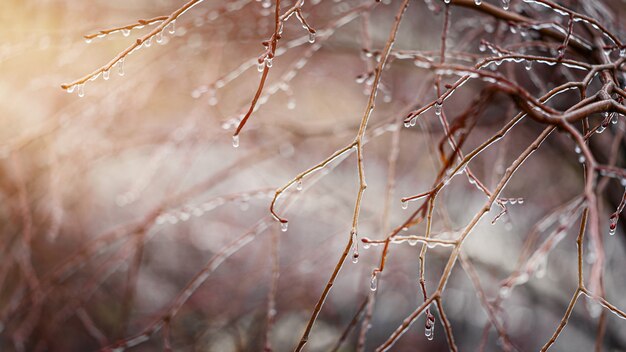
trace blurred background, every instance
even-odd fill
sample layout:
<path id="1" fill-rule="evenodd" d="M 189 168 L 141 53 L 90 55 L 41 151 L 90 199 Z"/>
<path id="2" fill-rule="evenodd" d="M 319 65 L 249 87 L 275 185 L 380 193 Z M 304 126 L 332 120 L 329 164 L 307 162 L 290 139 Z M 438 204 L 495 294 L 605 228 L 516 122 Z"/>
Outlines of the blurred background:
<path id="1" fill-rule="evenodd" d="M 102 76 L 85 84 L 83 97 L 60 88 L 107 63 L 155 25 L 85 41 L 83 35 L 173 13 L 184 1 L 145 0 L 3 0 L 0 6 L 0 276 L 0 351 L 96 351 L 123 339 L 137 351 L 171 350 L 184 351 L 284 351 L 293 350 L 348 240 L 359 183 L 355 153 L 348 153 L 303 180 L 301 192 L 292 185 L 277 202 L 278 212 L 290 221 L 284 233 L 268 212 L 275 191 L 353 140 L 366 105 L 376 56 L 368 54 L 384 47 L 399 1 L 365 7 L 371 0 L 307 1 L 302 9 L 308 22 L 317 32 L 314 44 L 295 17 L 287 20 L 259 106 L 241 133 L 238 149 L 232 146 L 233 127 L 249 107 L 260 78 L 256 63 L 273 31 L 273 4 L 251 0 L 205 1 L 178 18 L 174 32 L 125 58 L 122 77 L 117 66 L 106 81 Z M 518 350 L 538 350 L 552 336 L 576 287 L 576 241 L 584 173 L 569 136 L 555 132 L 519 170 L 501 195 L 517 201 L 492 225 L 501 208 L 494 206 L 464 243 L 462 253 L 474 269 L 482 287 L 476 288 L 465 266 L 457 264 L 442 296 L 460 351 L 503 349 L 481 300 L 502 300 L 496 314 Z M 396 51 L 384 72 L 363 153 L 367 186 L 360 215 L 359 236 L 381 241 L 421 204 L 413 201 L 404 210 L 399 199 L 429 190 L 442 166 L 438 151 L 444 129 L 431 109 L 420 116 L 415 127 L 404 128 L 402 120 L 408 112 L 435 99 L 433 72 L 414 65 L 415 57 L 437 57 L 443 25 L 442 1 L 412 1 L 409 6 L 393 49 L 411 51 L 407 58 Z M 371 272 L 378 264 L 383 246 L 360 247 L 359 263 L 346 261 L 312 331 L 306 350 L 331 351 L 367 297 L 376 297 L 364 349 L 370 351 L 380 345 L 423 300 L 418 283 L 420 245 L 404 242 L 392 245 L 375 294 L 370 291 Z M 593 351 L 601 325 L 600 350 L 626 351 L 626 323 L 581 297 L 553 351 Z M 534 39 L 512 32 L 508 24 L 467 8 L 453 7 L 447 44 L 453 62 L 472 64 L 480 54 L 480 39 L 512 46 Z M 604 281 L 607 298 L 620 309 L 626 307 L 625 244 L 621 221 L 615 236 L 608 236 L 609 215 L 615 211 L 625 189 L 612 178 L 599 195 L 606 260 Z M 487 199 L 464 175 L 455 176 L 438 197 L 432 232 L 440 238 L 455 238 Z M 508 165 L 536 138 L 544 126 L 524 119 L 507 136 L 475 158 L 469 166 L 486 187 L 494 188 Z M 527 71 L 522 63 L 508 62 L 494 68 L 538 96 L 564 81 L 583 78 L 581 71 L 537 64 Z M 481 109 L 462 149 L 466 154 L 495 133 L 518 112 L 508 97 L 495 93 Z M 505 295 L 500 284 L 559 226 L 559 221 L 572 222 L 563 239 L 543 258 L 542 267 Z M 623 38 L 625 1 L 559 1 L 597 19 Z M 423 315 L 393 346 L 397 351 L 445 351 L 449 349 L 435 309 L 435 339 L 425 337 Z M 445 101 L 444 111 L 451 122 L 474 104 L 489 83 L 470 80 Z M 624 166 L 622 141 L 615 150 L 607 147 L 624 133 L 624 120 L 591 139 L 599 161 L 616 155 L 616 166 Z M 426 258 L 426 288 L 434 291 L 451 248 L 429 248 Z M 546 21 L 567 22 L 550 10 L 513 0 L 510 10 Z M 338 349 L 354 352 L 361 328 L 358 322 Z M 565 109 L 577 101 L 576 93 L 564 93 L 552 104 Z M 401 234 L 424 235 L 424 223 Z M 148 341 L 126 339 L 145 332 L 150 335 Z M 458 76 L 444 76 L 441 83 L 453 83 Z M 595 261 L 591 250 L 585 265 Z M 187 284 L 202 284 L 191 291 Z M 500 1 L 483 1 L 499 7 Z"/>

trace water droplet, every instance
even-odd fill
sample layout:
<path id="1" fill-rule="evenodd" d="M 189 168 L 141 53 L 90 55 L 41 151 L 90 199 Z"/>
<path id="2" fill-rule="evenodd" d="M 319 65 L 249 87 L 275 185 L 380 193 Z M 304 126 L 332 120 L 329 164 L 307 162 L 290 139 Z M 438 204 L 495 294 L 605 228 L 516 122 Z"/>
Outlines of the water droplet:
<path id="1" fill-rule="evenodd" d="M 427 339 L 427 340 L 432 341 L 434 338 L 434 333 L 435 323 L 434 325 L 435 320 L 434 315 L 430 314 L 429 310 L 427 313 L 425 325 L 425 335 Z"/>
<path id="2" fill-rule="evenodd" d="M 619 53 L 620 57 L 625 57 L 626 55 L 626 47 L 624 47 L 620 49 Z"/>
<path id="3" fill-rule="evenodd" d="M 163 32 L 161 31 L 156 34 L 156 42 L 160 44 L 163 42 Z"/>
<path id="4" fill-rule="evenodd" d="M 78 92 L 78 96 L 80 97 L 84 97 L 85 94 L 84 89 L 84 84 L 80 84 L 77 86 Z"/>
<path id="5" fill-rule="evenodd" d="M 517 199 L 515 198 L 510 198 L 509 201 L 511 205 L 517 204 Z"/>
<path id="6" fill-rule="evenodd" d="M 410 246 L 414 246 L 417 245 L 418 241 L 415 239 L 410 239 L 409 238 L 408 243 Z"/>
<path id="7" fill-rule="evenodd" d="M 614 214 L 610 217 L 609 222 L 609 235 L 613 236 L 614 235 L 615 235 L 617 227 L 618 217 L 616 214 Z"/>
<path id="8" fill-rule="evenodd" d="M 110 74 L 109 70 L 105 70 L 104 72 L 103 70 L 103 78 L 104 80 L 108 80 L 110 76 Z"/>
<path id="9" fill-rule="evenodd" d="M 405 211 L 408 207 L 408 202 L 406 201 L 402 201 L 401 203 L 402 209 L 405 209 Z"/>
<path id="10" fill-rule="evenodd" d="M 214 94 L 209 96 L 208 103 L 210 106 L 214 106 L 218 104 L 218 100 L 216 96 Z"/>
<path id="11" fill-rule="evenodd" d="M 543 257 L 539 262 L 535 270 L 535 276 L 538 278 L 543 278 L 545 275 L 547 271 L 547 257 Z"/>
<path id="12" fill-rule="evenodd" d="M 352 262 L 356 264 L 358 261 L 359 256 L 358 245 L 358 240 L 356 231 L 353 229 L 351 232 L 352 248 L 353 252 L 352 257 Z"/>
<path id="13" fill-rule="evenodd" d="M 503 298 L 507 298 L 510 296 L 511 292 L 511 288 L 508 286 L 504 286 L 500 288 L 499 292 L 499 296 Z"/>
<path id="14" fill-rule="evenodd" d="M 502 0 L 502 5 L 504 10 L 508 10 L 510 6 L 510 0 Z"/>
<path id="15" fill-rule="evenodd" d="M 232 140 L 232 144 L 234 148 L 240 147 L 239 146 L 239 136 L 237 135 L 233 135 Z"/>
<path id="16" fill-rule="evenodd" d="M 474 1 L 475 5 L 481 5 L 482 1 L 483 0 L 476 0 Z"/>
<path id="17" fill-rule="evenodd" d="M 528 71 L 532 69 L 532 60 L 525 60 L 525 69 Z"/>
<path id="18" fill-rule="evenodd" d="M 576 144 L 575 149 L 576 154 L 580 154 L 581 153 L 581 149 L 579 145 L 577 145 Z"/>
<path id="19" fill-rule="evenodd" d="M 316 34 L 315 32 L 309 32 L 308 41 L 309 43 L 313 43 L 315 42 Z"/>
<path id="20" fill-rule="evenodd" d="M 265 63 L 267 66 L 267 67 L 271 68 L 273 64 L 273 58 L 267 57 L 265 59 Z"/>
<path id="21" fill-rule="evenodd" d="M 176 30 L 175 24 L 175 20 L 173 20 L 169 26 L 169 28 L 168 32 L 171 34 L 175 34 Z"/>
<path id="22" fill-rule="evenodd" d="M 296 183 L 296 188 L 299 192 L 300 191 L 303 189 L 303 184 L 301 179 L 298 179 Z"/>
<path id="23" fill-rule="evenodd" d="M 482 42 L 480 43 L 478 48 L 480 52 L 482 52 L 486 51 L 487 48 L 485 43 Z"/>
<path id="24" fill-rule="evenodd" d="M 580 155 L 578 159 L 579 163 L 585 163 L 585 159 L 586 160 L 584 156 L 582 155 Z"/>
<path id="25" fill-rule="evenodd" d="M 518 198 L 517 201 L 518 204 L 523 204 L 524 203 L 524 199 L 522 198 Z"/>
<path id="26" fill-rule="evenodd" d="M 449 4 L 451 0 L 444 0 L 444 3 Z"/>
<path id="27" fill-rule="evenodd" d="M 149 38 L 145 41 L 143 45 L 146 47 L 150 47 L 152 43 L 152 37 Z"/>
<path id="28" fill-rule="evenodd" d="M 122 29 L 121 32 L 124 37 L 128 37 L 130 34 L 130 30 L 128 29 Z"/>
<path id="29" fill-rule="evenodd" d="M 257 68 L 259 72 L 263 72 L 263 71 L 265 67 L 265 61 L 261 61 L 263 62 L 259 62 L 258 61 Z"/>
<path id="30" fill-rule="evenodd" d="M 73 90 L 74 92 L 76 86 L 74 85 L 67 87 L 66 90 L 67 93 L 73 93 Z"/>
<path id="31" fill-rule="evenodd" d="M 365 249 L 369 249 L 371 245 L 369 242 L 363 242 L 363 248 Z"/>
<path id="32" fill-rule="evenodd" d="M 438 116 L 441 115 L 442 105 L 440 102 L 436 102 L 434 106 L 434 110 L 436 115 Z"/>
<path id="33" fill-rule="evenodd" d="M 611 122 L 613 124 L 617 124 L 618 122 L 619 116 L 620 115 L 616 113 L 612 113 Z"/>
<path id="34" fill-rule="evenodd" d="M 85 38 L 85 42 L 88 44 L 90 44 L 92 42 L 92 38 Z"/>
<path id="35" fill-rule="evenodd" d="M 281 230 L 282 232 L 286 232 L 288 228 L 288 222 L 286 221 L 282 222 L 281 220 Z"/>
<path id="36" fill-rule="evenodd" d="M 371 278 L 370 285 L 370 290 L 372 291 L 376 291 L 377 289 L 378 284 L 377 279 L 377 275 L 378 274 L 374 273 Z"/>

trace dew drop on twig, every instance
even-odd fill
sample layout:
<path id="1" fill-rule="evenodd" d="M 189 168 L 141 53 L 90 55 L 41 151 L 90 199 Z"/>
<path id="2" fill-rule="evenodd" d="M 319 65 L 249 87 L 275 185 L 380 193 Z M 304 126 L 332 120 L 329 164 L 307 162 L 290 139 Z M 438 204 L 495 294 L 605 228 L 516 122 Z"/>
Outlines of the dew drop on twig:
<path id="1" fill-rule="evenodd" d="M 282 222 L 281 223 L 281 230 L 282 232 L 286 232 L 288 229 L 288 222 L 286 221 Z"/>
<path id="2" fill-rule="evenodd" d="M 239 146 L 239 136 L 237 135 L 233 135 L 232 140 L 232 144 L 234 148 L 240 147 Z"/>

